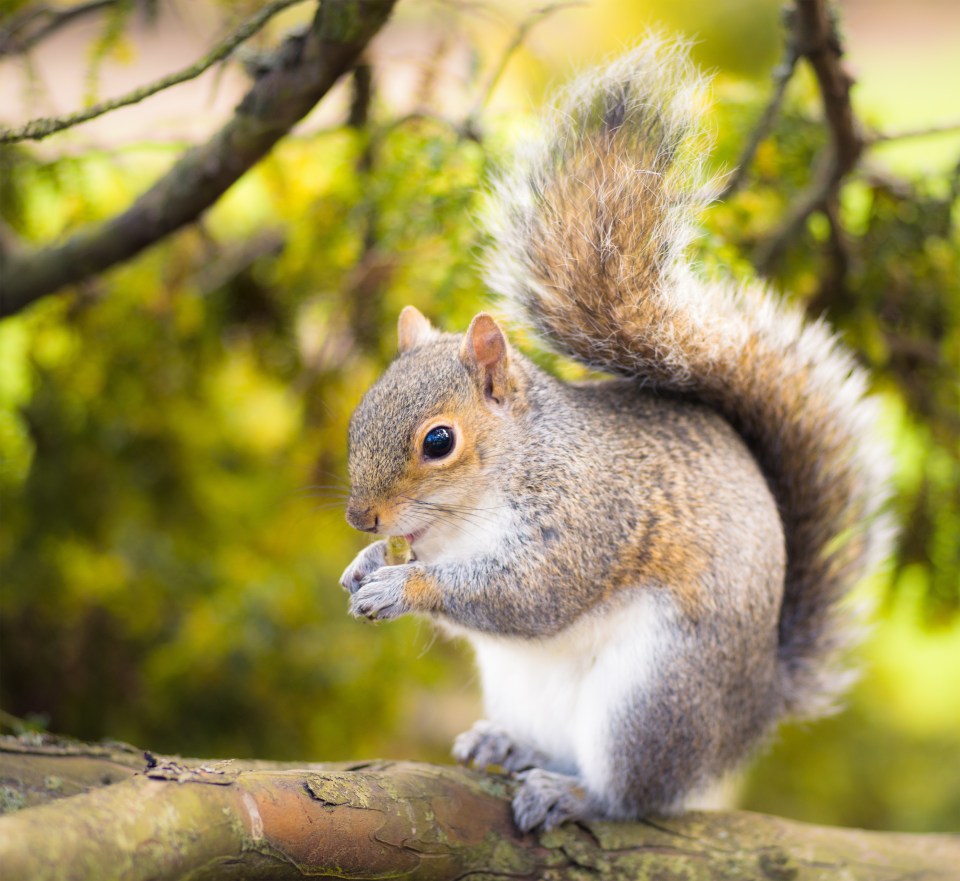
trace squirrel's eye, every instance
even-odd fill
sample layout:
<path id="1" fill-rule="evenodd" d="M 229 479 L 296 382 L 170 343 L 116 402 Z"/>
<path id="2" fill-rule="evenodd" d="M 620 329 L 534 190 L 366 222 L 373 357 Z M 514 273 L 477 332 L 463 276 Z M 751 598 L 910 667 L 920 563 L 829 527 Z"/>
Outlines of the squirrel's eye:
<path id="1" fill-rule="evenodd" d="M 440 458 L 448 454 L 452 449 L 454 445 L 454 434 L 451 428 L 443 426 L 438 426 L 431 429 L 424 438 L 423 443 L 423 452 L 426 457 L 435 459 Z"/>

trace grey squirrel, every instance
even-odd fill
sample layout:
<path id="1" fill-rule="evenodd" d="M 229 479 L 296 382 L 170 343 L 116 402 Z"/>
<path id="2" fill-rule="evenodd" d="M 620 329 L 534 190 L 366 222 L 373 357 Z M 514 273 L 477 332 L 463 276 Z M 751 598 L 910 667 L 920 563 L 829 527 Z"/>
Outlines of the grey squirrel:
<path id="1" fill-rule="evenodd" d="M 614 378 L 562 383 L 512 348 L 496 320 L 481 312 L 463 335 L 440 333 L 412 306 L 400 313 L 398 356 L 356 408 L 349 429 L 350 524 L 369 533 L 408 538 L 414 557 L 389 566 L 385 540 L 368 546 L 343 573 L 352 614 L 378 620 L 419 612 L 473 643 L 488 717 L 456 740 L 454 756 L 477 767 L 497 766 L 520 777 L 513 810 L 520 829 L 550 828 L 568 819 L 627 818 L 679 810 L 715 779 L 743 761 L 784 716 L 814 717 L 830 710 L 850 679 L 839 658 L 856 630 L 840 600 L 883 555 L 889 536 L 882 512 L 889 461 L 876 441 L 875 403 L 865 396 L 865 376 L 823 323 L 810 323 L 759 285 L 698 279 L 683 256 L 704 197 L 701 81 L 682 46 L 652 37 L 618 61 L 575 80 L 496 184 L 487 221 L 493 238 L 487 281 L 552 348 Z"/>

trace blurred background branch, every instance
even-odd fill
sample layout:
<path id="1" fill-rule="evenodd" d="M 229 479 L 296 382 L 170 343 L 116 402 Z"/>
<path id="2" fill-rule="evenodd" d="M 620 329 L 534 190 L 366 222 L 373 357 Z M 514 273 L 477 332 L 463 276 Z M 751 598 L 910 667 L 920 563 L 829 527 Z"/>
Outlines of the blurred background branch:
<path id="1" fill-rule="evenodd" d="M 202 58 L 190 66 L 120 96 L 96 104 L 86 109 L 58 117 L 35 119 L 16 129 L 0 128 L 0 144 L 29 140 L 40 140 L 53 134 L 83 123 L 125 106 L 137 103 L 164 90 L 197 77 L 214 65 L 228 57 L 236 48 L 254 35 L 281 11 L 307 0 L 272 0 L 214 47 Z M 35 45 L 54 30 L 47 30 L 45 34 L 35 36 L 29 46 Z M 66 16 L 62 16 L 54 21 L 63 21 Z"/>
<path id="2" fill-rule="evenodd" d="M 923 138 L 943 134 L 952 134 L 960 131 L 960 120 L 948 123 L 918 128 L 887 132 L 879 131 L 871 132 L 867 138 L 867 146 L 897 140 L 903 140 L 917 138 Z"/>
<path id="3" fill-rule="evenodd" d="M 277 63 L 254 83 L 229 122 L 207 142 L 186 152 L 171 170 L 127 209 L 98 228 L 81 232 L 62 245 L 34 253 L 10 256 L 0 268 L 0 316 L 8 315 L 69 283 L 77 283 L 134 255 L 198 217 L 306 115 L 353 62 L 390 13 L 394 0 L 328 0 L 320 5 L 306 38 L 290 37 L 277 51 Z M 247 24 L 248 37 L 274 14 L 296 0 L 278 0 Z M 239 32 L 220 45 L 221 49 L 239 42 Z"/>
<path id="4" fill-rule="evenodd" d="M 727 182 L 717 196 L 719 200 L 727 199 L 736 193 L 746 181 L 749 170 L 760 144 L 770 135 L 786 95 L 787 88 L 796 68 L 799 57 L 795 34 L 790 25 L 792 18 L 792 10 L 785 10 L 784 14 L 787 21 L 785 46 L 783 60 L 773 69 L 773 91 L 770 99 L 764 108 L 762 115 L 754 128 L 740 154 L 735 167 L 731 172 Z"/>
<path id="5" fill-rule="evenodd" d="M 122 0 L 89 0 L 72 6 L 60 7 L 38 4 L 30 6 L 4 24 L 0 28 L 0 55 L 17 54 L 26 53 L 63 27 L 93 13 L 99 12 L 109 7 L 117 5 Z"/>
<path id="6" fill-rule="evenodd" d="M 805 192 L 798 196 L 779 226 L 757 249 L 754 262 L 761 273 L 768 275 L 789 244 L 803 227 L 811 213 L 820 209 L 836 219 L 839 188 L 845 176 L 855 168 L 863 149 L 864 141 L 860 124 L 855 115 L 850 99 L 850 91 L 854 81 L 842 63 L 843 49 L 837 31 L 835 13 L 825 0 L 797 0 L 786 19 L 790 34 L 787 43 L 787 63 L 794 54 L 808 62 L 814 71 L 822 101 L 829 138 L 828 144 L 817 159 L 813 179 Z M 835 248 L 842 248 L 837 235 L 833 240 Z"/>
<path id="7" fill-rule="evenodd" d="M 484 87 L 479 90 L 472 108 L 466 116 L 467 121 L 476 119 L 487 105 L 515 53 L 523 46 L 533 28 L 555 13 L 587 4 L 585 0 L 567 0 L 569 1 L 549 4 L 535 10 L 521 21 L 490 74 Z"/>

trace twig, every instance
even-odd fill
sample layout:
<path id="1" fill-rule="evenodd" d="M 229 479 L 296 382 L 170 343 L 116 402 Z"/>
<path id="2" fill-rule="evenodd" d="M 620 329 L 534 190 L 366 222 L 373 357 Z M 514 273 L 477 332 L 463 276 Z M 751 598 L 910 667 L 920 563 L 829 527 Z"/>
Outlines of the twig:
<path id="1" fill-rule="evenodd" d="M 847 294 L 847 283 L 850 267 L 851 258 L 848 238 L 840 216 L 839 197 L 827 199 L 822 208 L 828 222 L 830 234 L 827 251 L 829 266 L 822 276 L 816 293 L 806 306 L 808 314 L 815 318 L 820 317 L 831 303 L 836 303 Z"/>
<path id="2" fill-rule="evenodd" d="M 351 99 L 347 122 L 348 127 L 361 130 L 366 128 L 369 120 L 370 109 L 373 93 L 373 79 L 371 66 L 366 60 L 356 64 L 351 80 Z"/>
<path id="3" fill-rule="evenodd" d="M 365 196 L 358 206 L 358 220 L 362 244 L 360 253 L 346 282 L 349 325 L 354 344 L 369 354 L 376 350 L 379 345 L 384 294 L 397 263 L 395 257 L 380 250 L 380 213 L 371 182 L 378 160 L 382 144 L 382 134 L 371 126 L 370 107 L 373 100 L 375 83 L 370 65 L 362 63 L 357 65 L 353 77 L 353 90 L 348 125 L 361 134 L 361 149 L 355 165 L 359 188 Z"/>
<path id="4" fill-rule="evenodd" d="M 448 27 L 443 30 L 440 37 L 436 44 L 429 60 L 422 69 L 420 79 L 415 91 L 414 106 L 420 108 L 429 108 L 434 102 L 434 94 L 436 87 L 440 65 L 449 51 L 453 32 L 452 28 Z"/>
<path id="5" fill-rule="evenodd" d="M 854 81 L 842 62 L 843 51 L 837 33 L 833 10 L 827 0 L 796 0 L 797 37 L 800 51 L 813 68 L 821 94 L 836 161 L 835 172 L 836 182 L 855 165 L 862 151 L 864 140 L 861 127 L 854 113 L 850 99 L 850 91 Z"/>
<path id="6" fill-rule="evenodd" d="M 799 57 L 798 49 L 792 27 L 792 14 L 785 14 L 787 30 L 784 60 L 773 70 L 773 79 L 774 89 L 771 97 L 741 154 L 735 170 L 731 175 L 726 185 L 717 197 L 720 201 L 726 199 L 738 191 L 743 184 L 758 148 L 770 133 L 777 118 L 784 99 L 787 87 L 795 70 Z"/>
<path id="7" fill-rule="evenodd" d="M 753 263 L 761 274 L 769 274 L 777 264 L 789 245 L 804 227 L 809 217 L 818 210 L 823 210 L 832 191 L 836 160 L 829 148 L 827 152 L 821 155 L 811 183 L 808 187 L 792 205 L 774 233 L 758 244 L 753 256 Z"/>
<path id="8" fill-rule="evenodd" d="M 283 43 L 275 55 L 284 61 L 256 80 L 230 120 L 206 142 L 185 152 L 169 171 L 125 211 L 96 227 L 83 230 L 61 245 L 24 255 L 13 255 L 0 265 L 0 316 L 12 314 L 45 295 L 71 283 L 76 284 L 136 254 L 197 218 L 302 119 L 344 73 L 352 68 L 361 52 L 390 15 L 395 0 L 322 0 L 306 37 Z"/>
<path id="9" fill-rule="evenodd" d="M 281 230 L 268 228 L 257 233 L 254 237 L 235 245 L 213 259 L 198 273 L 196 281 L 197 287 L 203 296 L 207 296 L 248 272 L 257 261 L 265 257 L 274 258 L 282 253 L 286 245 L 286 238 Z"/>
<path id="10" fill-rule="evenodd" d="M 954 122 L 900 131 L 886 132 L 877 131 L 869 133 L 866 137 L 865 146 L 870 147 L 881 143 L 934 136 L 944 134 L 952 134 L 960 132 L 960 120 Z"/>
<path id="11" fill-rule="evenodd" d="M 395 118 L 380 126 L 377 133 L 379 137 L 383 138 L 398 129 L 412 122 L 430 122 L 449 129 L 456 138 L 467 138 L 479 143 L 481 139 L 475 128 L 468 125 L 469 121 L 462 123 L 444 116 L 424 111 L 412 111 Z"/>
<path id="12" fill-rule="evenodd" d="M 498 83 L 505 71 L 514 53 L 522 46 L 530 32 L 534 27 L 556 12 L 568 8 L 587 5 L 586 0 L 565 0 L 565 2 L 556 2 L 535 10 L 519 24 L 512 39 L 502 54 L 496 67 L 491 74 L 485 87 L 480 93 L 467 116 L 468 120 L 476 118 L 489 101 Z"/>
<path id="13" fill-rule="evenodd" d="M 77 19 L 115 4 L 119 0 L 90 0 L 73 6 L 62 8 L 52 7 L 44 5 L 28 9 L 19 16 L 15 17 L 5 28 L 0 29 L 0 56 L 27 52 L 37 44 L 64 26 Z M 21 37 L 20 33 L 29 29 L 32 24 L 42 18 L 47 19 L 33 31 Z"/>
<path id="14" fill-rule="evenodd" d="M 226 57 L 239 45 L 259 31 L 267 22 L 281 11 L 306 0 L 273 0 L 222 41 L 208 54 L 190 66 L 121 96 L 98 103 L 84 110 L 58 117 L 35 119 L 16 129 L 0 128 L 0 144 L 29 140 L 39 140 L 55 133 L 91 120 L 121 107 L 137 103 L 152 95 L 176 85 L 195 78 Z"/>
<path id="15" fill-rule="evenodd" d="M 795 10 L 791 19 L 798 54 L 809 62 L 817 79 L 831 142 L 820 155 L 815 174 L 807 190 L 801 195 L 777 230 L 756 248 L 754 264 L 762 274 L 769 274 L 790 243 L 804 226 L 809 216 L 835 199 L 843 178 L 854 169 L 867 142 L 849 100 L 853 80 L 841 62 L 843 51 L 836 32 L 836 24 L 827 0 L 795 0 Z"/>

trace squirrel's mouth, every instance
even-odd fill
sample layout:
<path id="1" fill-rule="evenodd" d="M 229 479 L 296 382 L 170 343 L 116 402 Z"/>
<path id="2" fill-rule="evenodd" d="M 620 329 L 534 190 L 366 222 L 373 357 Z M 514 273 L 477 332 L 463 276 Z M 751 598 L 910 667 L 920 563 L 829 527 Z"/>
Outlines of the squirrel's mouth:
<path id="1" fill-rule="evenodd" d="M 424 527 L 420 529 L 404 535 L 404 539 L 412 546 L 414 542 L 420 539 L 427 531 L 429 527 Z"/>

